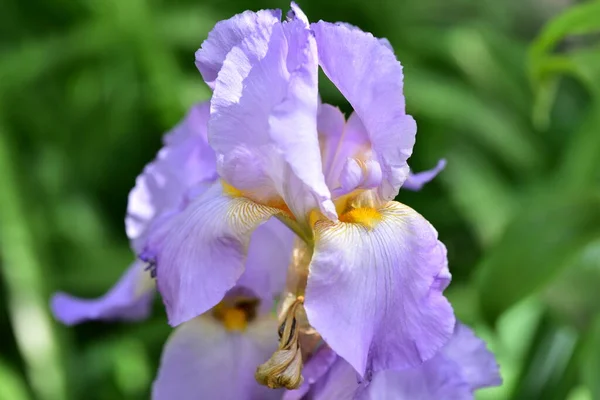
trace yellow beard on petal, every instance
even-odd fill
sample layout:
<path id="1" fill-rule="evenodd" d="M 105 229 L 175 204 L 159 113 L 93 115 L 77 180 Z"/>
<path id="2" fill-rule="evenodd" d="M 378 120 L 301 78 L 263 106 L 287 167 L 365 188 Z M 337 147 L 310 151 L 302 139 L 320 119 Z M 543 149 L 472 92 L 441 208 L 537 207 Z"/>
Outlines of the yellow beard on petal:
<path id="1" fill-rule="evenodd" d="M 362 207 L 353 209 L 339 216 L 339 220 L 342 222 L 351 223 L 355 223 L 360 224 L 369 229 L 373 229 L 382 219 L 382 216 L 380 212 L 374 208 L 368 207 Z"/>
<path id="2" fill-rule="evenodd" d="M 243 192 L 230 184 L 223 180 L 221 180 L 221 183 L 223 188 L 223 192 L 229 196 L 232 197 L 241 197 L 243 196 Z"/>

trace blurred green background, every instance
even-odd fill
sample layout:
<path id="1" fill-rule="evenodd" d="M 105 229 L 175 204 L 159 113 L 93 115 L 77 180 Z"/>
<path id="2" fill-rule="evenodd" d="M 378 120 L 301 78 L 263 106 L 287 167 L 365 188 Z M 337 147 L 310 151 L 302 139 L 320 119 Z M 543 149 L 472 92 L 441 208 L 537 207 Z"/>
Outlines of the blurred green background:
<path id="1" fill-rule="evenodd" d="M 400 192 L 399 200 L 418 210 L 436 226 L 448 248 L 454 280 L 447 292 L 460 318 L 475 327 L 497 353 L 505 383 L 502 387 L 480 392 L 479 399 L 600 400 L 600 46 L 600 1 L 576 3 L 568 0 L 345 0 L 300 0 L 300 4 L 312 20 L 347 21 L 390 40 L 404 66 L 408 111 L 416 117 L 420 129 L 411 165 L 416 171 L 432 167 L 439 158 L 448 158 L 448 168 L 420 193 Z M 105 293 L 133 258 L 122 227 L 127 197 L 137 175 L 158 150 L 162 134 L 175 124 L 191 104 L 210 95 L 193 63 L 193 55 L 215 22 L 247 9 L 288 8 L 287 1 L 192 0 L 0 0 L 0 400 L 109 399 L 147 399 L 162 347 L 170 331 L 159 300 L 151 320 L 134 324 L 88 323 L 72 328 L 57 325 L 49 314 L 48 300 L 52 292 L 60 289 L 91 298 Z M 349 109 L 337 92 L 325 84 L 323 99 Z"/>

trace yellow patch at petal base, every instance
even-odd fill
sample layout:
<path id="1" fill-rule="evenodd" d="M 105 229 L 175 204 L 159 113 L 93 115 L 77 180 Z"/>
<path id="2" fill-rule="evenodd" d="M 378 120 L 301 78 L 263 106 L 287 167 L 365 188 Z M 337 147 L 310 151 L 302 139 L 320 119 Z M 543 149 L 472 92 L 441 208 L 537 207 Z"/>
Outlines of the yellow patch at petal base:
<path id="1" fill-rule="evenodd" d="M 339 219 L 341 222 L 361 224 L 367 228 L 372 229 L 382 220 L 382 215 L 377 209 L 369 207 L 362 207 L 353 209 L 341 215 L 340 215 Z"/>
<path id="2" fill-rule="evenodd" d="M 221 183 L 223 188 L 223 192 L 228 195 L 232 197 L 241 197 L 243 194 L 243 192 L 230 184 L 223 180 L 221 180 Z"/>
<path id="3" fill-rule="evenodd" d="M 248 322 L 246 313 L 242 310 L 235 308 L 229 308 L 224 310 L 222 318 L 224 327 L 229 331 L 238 331 L 242 332 L 246 330 Z"/>

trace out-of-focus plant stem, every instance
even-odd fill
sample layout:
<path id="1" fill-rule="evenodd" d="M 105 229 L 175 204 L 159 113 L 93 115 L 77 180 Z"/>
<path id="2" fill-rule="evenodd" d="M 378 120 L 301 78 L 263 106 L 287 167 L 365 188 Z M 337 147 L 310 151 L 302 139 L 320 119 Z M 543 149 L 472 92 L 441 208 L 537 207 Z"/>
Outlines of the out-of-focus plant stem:
<path id="1" fill-rule="evenodd" d="M 58 352 L 57 338 L 50 319 L 48 305 L 42 281 L 44 274 L 42 266 L 37 258 L 33 236 L 30 230 L 18 183 L 14 154 L 10 146 L 9 137 L 0 119 L 0 266 L 4 279 L 10 317 L 17 343 L 25 364 L 29 380 L 36 397 L 41 400 L 62 400 L 67 398 L 63 371 Z"/>

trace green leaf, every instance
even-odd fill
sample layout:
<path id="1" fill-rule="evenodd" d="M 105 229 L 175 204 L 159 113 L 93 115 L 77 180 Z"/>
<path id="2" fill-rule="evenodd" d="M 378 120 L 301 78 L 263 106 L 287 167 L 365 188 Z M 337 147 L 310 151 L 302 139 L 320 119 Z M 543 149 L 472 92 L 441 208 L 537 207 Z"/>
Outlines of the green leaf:
<path id="1" fill-rule="evenodd" d="M 451 128 L 464 135 L 468 141 L 480 143 L 502 158 L 508 166 L 521 173 L 527 173 L 543 164 L 543 150 L 536 137 L 529 134 L 530 129 L 522 120 L 520 116 L 506 109 L 500 108 L 494 103 L 485 101 L 473 92 L 471 87 L 460 82 L 441 75 L 415 70 L 407 72 L 405 88 L 406 96 L 410 112 L 418 116 L 423 116 Z"/>
<path id="2" fill-rule="evenodd" d="M 516 201 L 509 185 L 493 167 L 486 158 L 467 148 L 460 148 L 447 155 L 448 165 L 445 171 L 440 177 L 447 186 L 449 195 L 477 235 L 481 243 L 485 245 L 493 243 L 501 233 L 514 212 L 516 205 Z"/>
<path id="3" fill-rule="evenodd" d="M 595 317 L 600 314 L 600 279 L 600 239 L 589 244 L 569 266 L 545 289 L 543 299 L 550 309 L 569 323 L 579 328 L 583 331 L 589 328 Z"/>
<path id="4" fill-rule="evenodd" d="M 530 47 L 528 68 L 535 95 L 533 119 L 534 123 L 538 129 L 545 130 L 549 124 L 549 115 L 555 99 L 557 81 L 556 77 L 560 75 L 569 75 L 579 79 L 593 94 L 600 95 L 600 86 L 599 82 L 600 72 L 600 52 L 598 48 L 570 50 L 561 54 L 553 54 L 554 47 L 568 35 L 587 34 L 600 31 L 600 1 L 591 1 L 571 8 L 547 24 L 539 36 Z"/>
<path id="5" fill-rule="evenodd" d="M 588 333 L 586 342 L 584 355 L 581 364 L 581 373 L 583 382 L 585 383 L 592 395 L 592 399 L 599 399 L 600 397 L 600 346 L 600 317 L 597 316 L 595 323 Z"/>
<path id="6" fill-rule="evenodd" d="M 0 272 L 7 290 L 5 297 L 8 301 L 8 309 L 18 348 L 24 360 L 27 373 L 36 397 L 41 400 L 66 399 L 65 376 L 62 366 L 57 337 L 51 322 L 46 296 L 44 264 L 38 259 L 34 236 L 27 217 L 16 171 L 17 163 L 14 156 L 14 148 L 10 141 L 10 137 L 0 121 L 0 255 Z"/>
<path id="7" fill-rule="evenodd" d="M 16 369 L 2 359 L 0 359 L 0 400 L 29 400 L 30 397 L 27 391 L 27 387 L 23 378 L 16 370 Z"/>
<path id="8" fill-rule="evenodd" d="M 530 61 L 534 67 L 546 53 L 552 51 L 559 41 L 569 35 L 574 35 L 591 33 L 600 31 L 600 1 L 590 1 L 571 7 L 565 12 L 561 14 L 546 25 L 540 34 L 532 44 L 530 50 Z"/>
<path id="9" fill-rule="evenodd" d="M 564 153 L 560 168 L 558 185 L 565 191 L 573 192 L 582 191 L 589 187 L 597 187 L 600 168 L 600 135 L 598 131 L 600 124 L 600 97 L 591 106 L 580 126 L 574 133 Z"/>
<path id="10" fill-rule="evenodd" d="M 561 199 L 552 190 L 534 198 L 516 215 L 508 226 L 499 242 L 490 249 L 477 268 L 477 283 L 480 301 L 487 320 L 492 323 L 511 305 L 542 288 L 576 255 L 593 239 L 600 237 L 600 196 L 596 193 L 576 198 Z"/>

